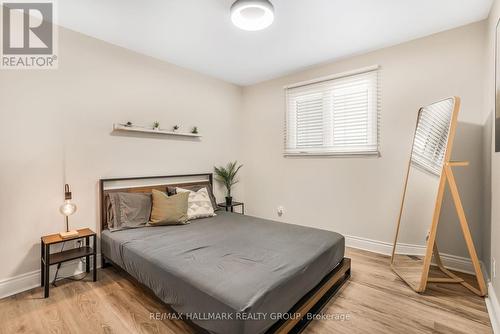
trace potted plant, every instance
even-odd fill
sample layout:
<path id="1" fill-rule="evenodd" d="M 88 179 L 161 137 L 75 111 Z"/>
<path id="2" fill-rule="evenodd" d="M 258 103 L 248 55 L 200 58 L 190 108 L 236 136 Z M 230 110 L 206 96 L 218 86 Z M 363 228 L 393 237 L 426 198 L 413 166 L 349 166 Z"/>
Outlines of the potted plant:
<path id="1" fill-rule="evenodd" d="M 192 129 L 191 133 L 194 134 L 198 134 L 198 130 L 197 126 L 194 126 Z"/>
<path id="2" fill-rule="evenodd" d="M 173 132 L 175 132 L 179 129 L 179 125 L 174 125 L 173 128 Z"/>
<path id="3" fill-rule="evenodd" d="M 153 122 L 153 130 L 157 130 L 156 131 L 160 130 L 160 123 L 158 121 L 154 121 L 156 122 Z"/>
<path id="4" fill-rule="evenodd" d="M 214 171 L 216 176 L 216 180 L 222 183 L 226 189 L 227 193 L 226 200 L 226 205 L 232 205 L 232 199 L 231 192 L 232 186 L 240 181 L 236 178 L 238 172 L 243 165 L 238 165 L 237 161 L 235 161 L 228 163 L 226 167 L 214 167 Z"/>

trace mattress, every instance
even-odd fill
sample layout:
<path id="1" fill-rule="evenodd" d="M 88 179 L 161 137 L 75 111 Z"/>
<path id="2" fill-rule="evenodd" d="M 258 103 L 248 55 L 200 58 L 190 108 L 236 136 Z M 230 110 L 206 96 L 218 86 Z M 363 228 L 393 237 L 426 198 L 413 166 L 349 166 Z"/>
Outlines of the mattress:
<path id="1" fill-rule="evenodd" d="M 340 263 L 344 256 L 345 243 L 343 236 L 335 232 L 276 222 L 229 212 L 218 212 L 217 216 L 193 221 L 186 225 L 149 227 L 111 232 L 105 229 L 101 236 L 103 255 L 121 267 L 140 282 L 148 287 L 164 302 L 172 307 L 178 314 L 210 332 L 224 334 L 238 334 L 263 333 Z"/>

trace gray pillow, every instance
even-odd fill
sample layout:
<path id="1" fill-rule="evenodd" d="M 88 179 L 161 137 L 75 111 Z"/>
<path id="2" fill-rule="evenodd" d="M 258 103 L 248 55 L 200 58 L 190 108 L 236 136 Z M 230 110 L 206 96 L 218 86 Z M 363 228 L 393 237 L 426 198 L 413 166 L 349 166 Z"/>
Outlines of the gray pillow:
<path id="1" fill-rule="evenodd" d="M 151 204 L 152 206 L 151 194 L 141 193 L 133 193 L 118 192 L 114 193 L 109 193 L 109 200 L 111 207 L 110 213 L 111 219 L 109 220 L 108 227 L 111 232 L 126 229 L 142 227 L 149 221 L 151 211 Z"/>
<path id="2" fill-rule="evenodd" d="M 209 195 L 212 206 L 215 212 L 216 211 L 220 209 L 217 204 L 215 197 L 210 186 L 206 185 L 198 185 L 184 186 L 180 185 L 179 187 L 184 189 L 189 190 L 196 192 L 200 189 L 202 188 L 206 188 Z M 176 189 L 178 187 L 171 186 L 167 186 L 167 193 L 169 196 L 177 194 Z"/>

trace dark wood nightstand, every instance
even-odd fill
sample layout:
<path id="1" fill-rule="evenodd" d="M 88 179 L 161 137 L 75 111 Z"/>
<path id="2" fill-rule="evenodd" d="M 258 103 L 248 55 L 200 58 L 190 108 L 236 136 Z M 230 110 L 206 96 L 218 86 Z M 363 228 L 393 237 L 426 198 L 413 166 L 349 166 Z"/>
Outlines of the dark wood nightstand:
<path id="1" fill-rule="evenodd" d="M 90 257 L 93 256 L 93 281 L 95 282 L 97 278 L 96 263 L 97 265 L 96 252 L 96 233 L 90 229 L 87 228 L 78 230 L 78 236 L 72 237 L 73 238 L 62 239 L 59 234 L 54 234 L 41 237 L 41 286 L 44 287 L 44 298 L 49 297 L 49 285 L 50 287 L 49 270 L 50 266 L 84 257 L 86 258 L 86 272 L 90 273 Z M 80 239 L 84 239 L 86 243 L 82 247 L 70 249 L 55 253 L 50 254 L 50 247 L 53 245 L 69 241 L 77 240 Z M 90 241 L 90 237 L 94 238 L 91 248 Z"/>
<path id="2" fill-rule="evenodd" d="M 245 215 L 244 214 L 245 210 L 244 209 L 244 203 L 240 202 L 234 202 L 233 200 L 232 204 L 229 205 L 224 202 L 225 203 L 217 203 L 218 207 L 225 208 L 225 211 L 229 211 L 229 208 L 231 212 L 234 212 L 234 207 L 239 206 L 241 206 L 241 214 Z"/>

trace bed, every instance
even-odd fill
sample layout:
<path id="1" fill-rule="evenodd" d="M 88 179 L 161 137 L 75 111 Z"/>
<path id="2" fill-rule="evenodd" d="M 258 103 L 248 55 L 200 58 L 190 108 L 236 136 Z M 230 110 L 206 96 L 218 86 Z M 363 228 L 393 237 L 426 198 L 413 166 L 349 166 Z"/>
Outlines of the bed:
<path id="1" fill-rule="evenodd" d="M 182 317 L 207 332 L 243 334 L 264 333 L 283 333 L 298 331 L 306 325 L 309 320 L 304 315 L 308 312 L 315 312 L 329 299 L 350 276 L 350 261 L 344 257 L 344 238 L 338 233 L 271 221 L 229 212 L 217 211 L 217 216 L 195 220 L 186 225 L 147 227 L 111 232 L 106 228 L 106 216 L 103 210 L 102 219 L 101 242 L 102 259 L 121 268 L 146 287 Z M 147 192 L 153 189 L 163 189 L 172 184 L 164 181 L 144 186 L 133 182 L 147 180 L 145 178 L 101 179 L 101 202 L 104 206 L 106 194 L 112 191 Z M 173 184 L 180 186 L 205 183 L 212 188 L 212 174 L 197 174 L 191 175 L 147 178 L 149 180 L 171 178 L 182 179 Z M 124 181 L 131 181 L 132 186 L 118 185 Z"/>

